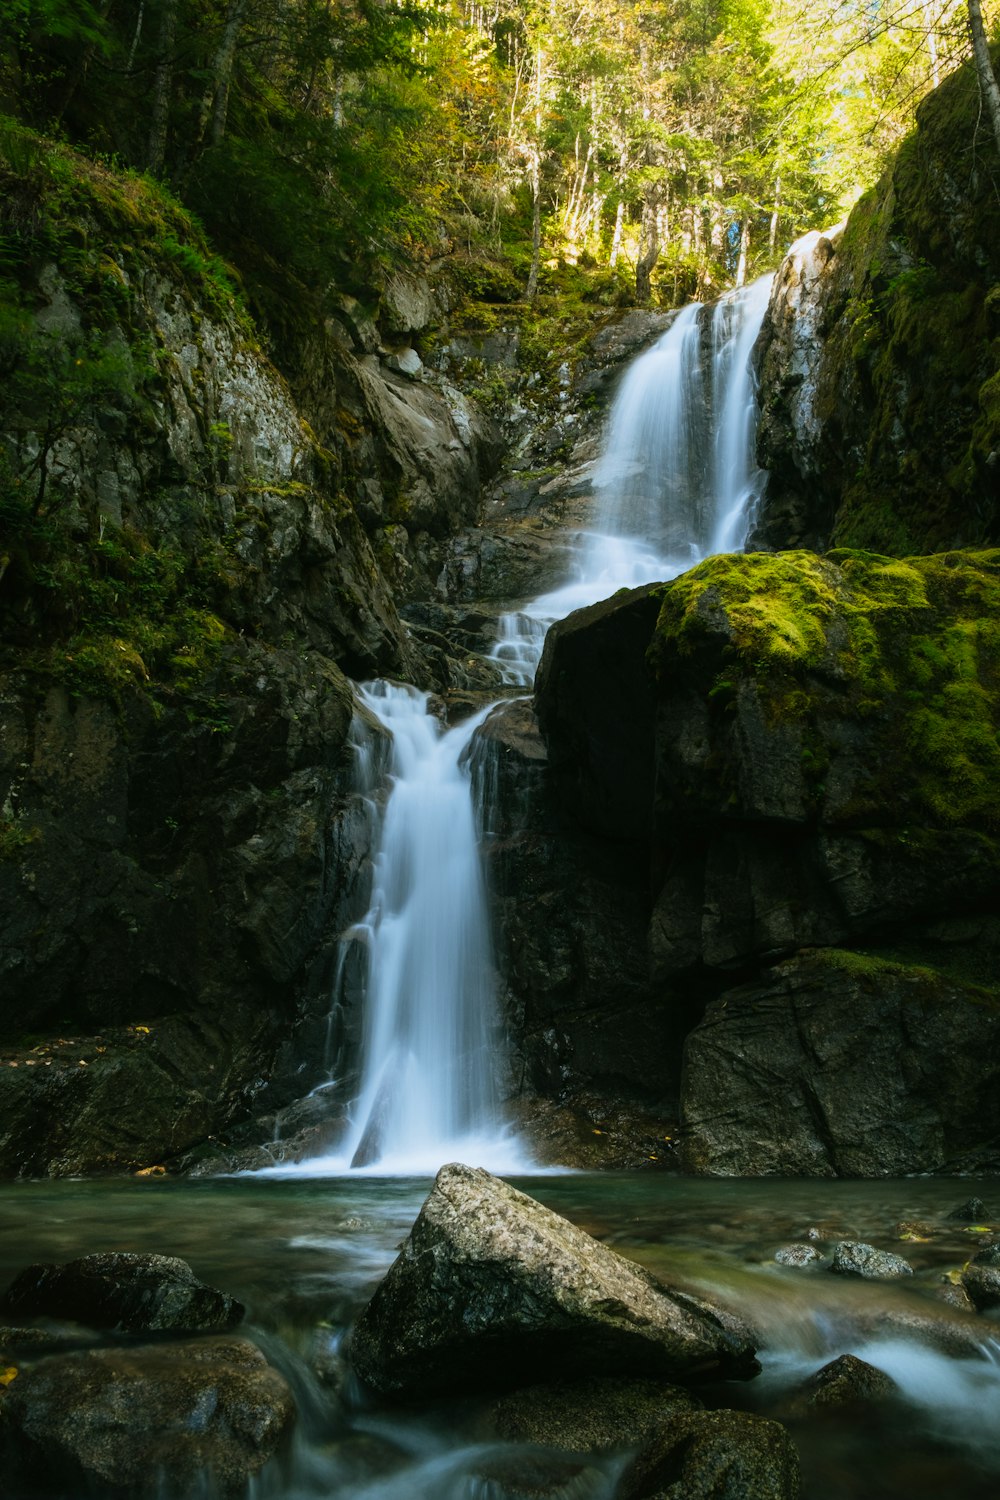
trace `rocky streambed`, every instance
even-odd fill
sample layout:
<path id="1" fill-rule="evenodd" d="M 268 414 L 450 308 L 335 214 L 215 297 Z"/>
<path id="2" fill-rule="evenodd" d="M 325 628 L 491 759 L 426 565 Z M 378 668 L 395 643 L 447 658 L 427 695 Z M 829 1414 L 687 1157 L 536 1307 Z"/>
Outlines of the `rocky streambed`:
<path id="1" fill-rule="evenodd" d="M 1000 1216 L 970 1180 L 725 1182 L 614 1174 L 537 1177 L 513 1187 L 478 1170 L 452 1165 L 434 1183 L 373 1178 L 31 1183 L 2 1189 L 0 1276 L 3 1282 L 0 1432 L 7 1495 L 29 1497 L 247 1494 L 261 1500 L 337 1495 L 353 1500 L 640 1499 L 658 1497 L 853 1500 L 874 1496 L 993 1495 L 1000 1466 L 1000 1340 L 994 1305 L 1000 1300 Z"/>

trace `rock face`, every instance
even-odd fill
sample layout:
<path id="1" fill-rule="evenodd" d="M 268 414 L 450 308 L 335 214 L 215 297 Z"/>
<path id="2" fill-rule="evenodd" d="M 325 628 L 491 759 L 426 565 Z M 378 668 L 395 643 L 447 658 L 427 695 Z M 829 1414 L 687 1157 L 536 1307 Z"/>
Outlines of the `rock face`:
<path id="1" fill-rule="evenodd" d="M 454 1165 L 443 1168 L 398 1258 L 356 1324 L 350 1346 L 351 1359 L 360 1377 L 384 1394 L 408 1399 L 522 1383 L 526 1376 L 624 1372 L 690 1379 L 710 1373 L 747 1373 L 755 1369 L 750 1330 L 693 1297 L 674 1292 L 564 1220 L 482 1170 Z"/>
<path id="2" fill-rule="evenodd" d="M 130 1252 L 95 1253 L 61 1265 L 34 1265 L 21 1272 L 0 1300 L 0 1310 L 17 1318 L 45 1317 L 82 1323 L 90 1327 L 131 1333 L 152 1332 L 227 1332 L 242 1320 L 245 1308 L 233 1298 L 202 1283 L 183 1259 Z"/>
<path id="3" fill-rule="evenodd" d="M 207 1472 L 223 1494 L 238 1493 L 274 1452 L 293 1418 L 292 1396 L 282 1376 L 268 1365 L 260 1351 L 247 1340 L 217 1337 L 184 1343 L 86 1351 L 53 1356 L 18 1374 L 3 1398 L 0 1444 L 6 1478 L 14 1482 L 67 1486 L 70 1490 L 99 1486 L 102 1493 L 144 1498 L 199 1484 Z"/>
<path id="4" fill-rule="evenodd" d="M 654 594 L 617 600 L 552 630 L 539 680 L 537 714 L 547 738 L 548 774 L 540 777 L 507 736 L 506 773 L 535 811 L 548 795 L 550 824 L 592 841 L 592 859 L 622 896 L 632 880 L 642 885 L 645 972 L 635 971 L 636 948 L 622 943 L 623 979 L 610 978 L 606 1010 L 629 1017 L 633 994 L 640 995 L 650 1034 L 642 1059 L 621 1069 L 628 1088 L 679 1100 L 683 1120 L 682 1161 L 693 1171 L 874 1175 L 921 1170 L 992 1169 L 1000 1148 L 994 1069 L 1000 1006 L 992 986 L 999 937 L 992 896 L 1000 867 L 995 659 L 998 559 L 993 552 L 896 561 L 841 550 L 822 558 L 803 553 L 710 559 L 664 588 L 653 628 Z M 561 924 L 577 890 L 563 877 L 563 897 L 550 895 L 545 918 L 520 905 L 513 929 L 522 952 L 566 932 L 565 972 L 585 949 L 586 936 Z M 587 1078 L 552 1071 L 564 1099 L 586 1094 Z M 652 675 L 636 692 L 634 715 L 622 686 L 646 668 Z M 514 845 L 497 858 L 525 860 L 526 847 Z"/>
<path id="5" fill-rule="evenodd" d="M 796 247 L 778 282 L 759 346 L 762 405 L 758 458 L 771 473 L 756 540 L 772 547 L 846 545 L 902 555 L 1000 541 L 997 471 L 1000 437 L 996 341 L 1000 271 L 1000 210 L 991 184 L 997 169 L 997 143 L 982 117 L 975 71 L 971 62 L 928 96 L 917 110 L 917 125 L 878 184 L 853 210 L 845 230 Z M 813 329 L 820 336 L 816 354 L 807 347 Z"/>

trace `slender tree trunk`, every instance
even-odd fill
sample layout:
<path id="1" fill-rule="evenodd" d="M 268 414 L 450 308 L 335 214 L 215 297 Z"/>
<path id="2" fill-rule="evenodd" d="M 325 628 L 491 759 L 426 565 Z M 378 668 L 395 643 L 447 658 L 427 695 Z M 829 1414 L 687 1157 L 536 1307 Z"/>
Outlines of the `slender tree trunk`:
<path id="1" fill-rule="evenodd" d="M 931 66 L 931 72 L 933 87 L 937 88 L 941 82 L 940 77 L 939 56 L 932 0 L 923 0 L 923 13 L 925 30 Z"/>
<path id="2" fill-rule="evenodd" d="M 154 79 L 150 118 L 150 129 L 147 159 L 148 170 L 155 175 L 161 171 L 165 160 L 175 53 L 175 46 L 178 0 L 160 0 L 160 27 L 158 41 L 159 55 Z"/>
<path id="3" fill-rule="evenodd" d="M 641 237 L 642 252 L 636 264 L 636 300 L 639 305 L 648 305 L 651 299 L 651 274 L 660 254 L 659 219 L 654 194 L 650 191 L 644 200 Z"/>
<path id="4" fill-rule="evenodd" d="M 969 27 L 982 100 L 990 118 L 998 150 L 1000 152 L 1000 87 L 993 69 L 984 27 L 980 0 L 967 0 Z"/>
<path id="5" fill-rule="evenodd" d="M 541 169 L 543 81 L 545 61 L 543 48 L 538 44 L 535 57 L 534 118 L 534 138 L 530 155 L 530 179 L 532 190 L 532 256 L 525 298 L 532 303 L 537 293 L 540 265 L 541 239 Z"/>
<path id="6" fill-rule="evenodd" d="M 622 241 L 625 205 L 623 201 L 619 199 L 617 205 L 615 223 L 609 259 L 609 267 L 613 269 L 616 265 L 620 254 Z"/>
<path id="7" fill-rule="evenodd" d="M 781 206 L 781 179 L 779 174 L 775 181 L 774 201 L 769 228 L 769 255 L 772 259 L 775 253 Z"/>
<path id="8" fill-rule="evenodd" d="M 735 285 L 740 288 L 745 284 L 749 252 L 750 230 L 750 219 L 748 214 L 741 223 L 739 254 L 736 272 Z"/>
<path id="9" fill-rule="evenodd" d="M 248 0 L 231 0 L 223 36 L 215 61 L 215 104 L 212 116 L 210 143 L 217 147 L 221 142 L 225 132 L 231 83 L 237 43 Z"/>

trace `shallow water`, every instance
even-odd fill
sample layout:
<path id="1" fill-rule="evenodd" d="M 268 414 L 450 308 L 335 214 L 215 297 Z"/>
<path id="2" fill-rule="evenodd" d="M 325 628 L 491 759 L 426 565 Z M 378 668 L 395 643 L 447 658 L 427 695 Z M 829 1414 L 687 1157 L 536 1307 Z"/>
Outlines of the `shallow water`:
<path id="1" fill-rule="evenodd" d="M 761 1332 L 763 1373 L 754 1381 L 715 1387 L 706 1399 L 787 1418 L 802 1456 L 806 1500 L 885 1500 L 952 1494 L 993 1497 L 1000 1478 L 1000 1322 L 953 1313 L 933 1295 L 942 1275 L 960 1268 L 984 1235 L 947 1219 L 948 1211 L 974 1194 L 1000 1210 L 1000 1184 L 925 1179 L 885 1182 L 687 1180 L 659 1174 L 564 1174 L 516 1180 L 516 1184 L 663 1278 L 718 1298 L 741 1311 Z M 332 1178 L 39 1182 L 0 1187 L 0 1285 L 31 1261 L 64 1259 L 100 1249 L 133 1249 L 180 1255 L 206 1280 L 239 1297 L 248 1306 L 248 1330 L 292 1380 L 300 1410 L 299 1433 L 292 1451 L 270 1466 L 254 1485 L 255 1500 L 305 1500 L 326 1495 L 351 1500 L 502 1500 L 531 1491 L 548 1474 L 550 1495 L 609 1500 L 620 1459 L 586 1460 L 484 1441 L 483 1403 L 439 1403 L 430 1411 L 402 1416 L 379 1408 L 350 1382 L 335 1395 L 319 1386 L 309 1365 L 336 1352 L 351 1322 L 394 1257 L 430 1186 L 429 1179 Z M 787 1412 L 788 1397 L 803 1377 L 840 1352 L 853 1352 L 892 1374 L 902 1388 L 899 1400 L 860 1415 L 797 1418 Z M 837 1238 L 864 1238 L 902 1254 L 915 1267 L 912 1279 L 874 1284 L 775 1265 L 777 1246 L 805 1238 L 818 1230 L 820 1248 Z M 931 1328 L 972 1331 L 974 1338 L 963 1358 L 902 1337 L 891 1319 L 914 1315 L 938 1320 Z M 899 1220 L 924 1222 L 931 1231 L 925 1243 L 900 1243 L 895 1234 Z"/>

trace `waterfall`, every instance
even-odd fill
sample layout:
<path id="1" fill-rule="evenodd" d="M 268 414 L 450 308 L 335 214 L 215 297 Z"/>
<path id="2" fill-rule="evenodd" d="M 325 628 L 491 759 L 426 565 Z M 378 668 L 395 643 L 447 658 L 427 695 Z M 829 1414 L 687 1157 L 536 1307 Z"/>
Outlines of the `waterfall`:
<path id="1" fill-rule="evenodd" d="M 445 731 L 428 708 L 428 694 L 383 681 L 358 688 L 360 700 L 393 735 L 389 790 L 379 824 L 369 911 L 343 937 L 356 989 L 365 993 L 360 1089 L 347 1138 L 336 1155 L 274 1170 L 315 1174 L 367 1169 L 383 1174 L 435 1171 L 445 1161 L 459 1157 L 504 1172 L 529 1166 L 501 1122 L 499 1100 L 502 1059 L 487 905 L 467 763 L 469 746 L 492 705 Z M 770 283 L 767 278 L 723 298 L 713 309 L 695 304 L 680 311 L 660 341 L 631 365 L 613 406 L 605 450 L 597 469 L 595 530 L 585 536 L 575 580 L 502 618 L 493 653 L 508 683 L 530 686 L 549 623 L 620 589 L 674 576 L 711 552 L 742 547 L 764 479 L 754 462 L 755 392 L 748 359 L 767 305 Z M 359 756 L 369 754 L 363 733 L 355 745 Z"/>
<path id="2" fill-rule="evenodd" d="M 575 578 L 502 618 L 495 655 L 509 680 L 530 687 L 548 626 L 573 610 L 603 600 L 620 589 L 670 579 L 711 554 L 743 548 L 767 477 L 755 460 L 757 401 L 750 356 L 768 305 L 772 279 L 769 275 L 726 295 L 713 305 L 690 304 L 680 311 L 660 339 L 628 367 L 611 410 L 607 437 L 594 473 L 595 501 L 594 530 L 584 535 Z"/>

